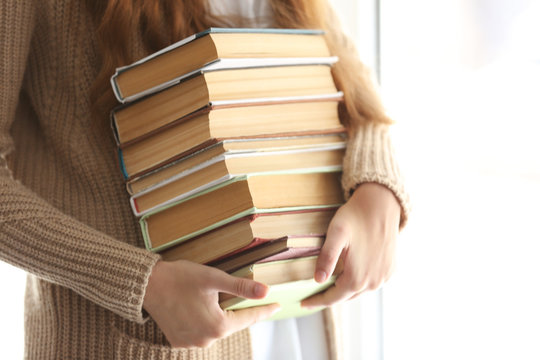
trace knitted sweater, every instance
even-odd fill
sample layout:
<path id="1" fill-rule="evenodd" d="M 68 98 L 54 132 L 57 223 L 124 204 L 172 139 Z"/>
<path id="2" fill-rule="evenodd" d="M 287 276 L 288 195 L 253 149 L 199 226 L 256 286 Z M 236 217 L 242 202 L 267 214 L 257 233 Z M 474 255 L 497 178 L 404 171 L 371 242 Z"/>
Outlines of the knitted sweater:
<path id="1" fill-rule="evenodd" d="M 90 114 L 89 89 L 99 69 L 99 53 L 94 35 L 95 29 L 82 0 L 3 0 L 0 6 L 0 259 L 29 272 L 25 302 L 26 358 L 34 359 L 249 359 L 251 355 L 249 332 L 244 330 L 217 342 L 208 349 L 171 349 L 162 333 L 152 319 L 143 318 L 142 304 L 149 275 L 159 256 L 145 250 L 136 218 L 132 214 L 115 153 L 115 144 L 110 132 L 94 124 Z M 343 185 L 346 193 L 362 181 L 376 181 L 388 186 L 401 202 L 406 218 L 408 206 L 398 169 L 393 159 L 386 125 L 369 125 L 351 133 L 344 165 Z M 335 329 L 331 313 L 325 314 L 332 357 L 337 357 Z"/>

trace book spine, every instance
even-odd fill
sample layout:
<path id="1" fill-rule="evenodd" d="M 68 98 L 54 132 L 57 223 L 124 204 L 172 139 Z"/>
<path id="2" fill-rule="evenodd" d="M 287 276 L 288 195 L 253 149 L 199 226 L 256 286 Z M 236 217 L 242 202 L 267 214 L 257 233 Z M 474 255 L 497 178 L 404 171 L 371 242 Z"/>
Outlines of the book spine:
<path id="1" fill-rule="evenodd" d="M 123 156 L 122 149 L 120 148 L 118 148 L 118 154 L 120 169 L 123 175 L 125 180 L 127 180 L 129 177 L 125 164 Z"/>
<path id="2" fill-rule="evenodd" d="M 119 136 L 116 121 L 115 114 L 115 110 L 113 109 L 110 113 L 110 124 L 113 134 L 117 146 L 120 146 Z"/>
<path id="3" fill-rule="evenodd" d="M 113 92 L 117 100 L 122 103 L 125 101 L 117 82 L 117 78 L 119 74 L 119 69 L 116 69 L 115 73 L 111 76 L 110 81 Z"/>

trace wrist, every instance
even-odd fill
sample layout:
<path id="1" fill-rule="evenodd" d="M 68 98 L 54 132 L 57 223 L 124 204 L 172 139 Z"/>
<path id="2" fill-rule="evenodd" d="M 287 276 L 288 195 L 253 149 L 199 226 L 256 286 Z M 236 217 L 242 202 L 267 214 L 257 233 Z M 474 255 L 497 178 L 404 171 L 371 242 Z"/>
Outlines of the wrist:
<path id="1" fill-rule="evenodd" d="M 372 182 L 368 182 L 359 185 L 354 191 L 350 199 L 350 200 L 358 211 L 362 212 L 373 220 L 377 220 L 385 224 L 391 223 L 392 225 L 395 223 L 399 224 L 402 209 L 400 204 L 394 193 L 387 187 L 378 183 Z"/>
<path id="2" fill-rule="evenodd" d="M 150 274 L 146 288 L 145 293 L 143 300 L 143 309 L 149 312 L 159 297 L 158 293 L 161 286 L 161 277 L 163 273 L 163 267 L 166 267 L 166 263 L 162 260 L 158 260 L 154 265 Z"/>

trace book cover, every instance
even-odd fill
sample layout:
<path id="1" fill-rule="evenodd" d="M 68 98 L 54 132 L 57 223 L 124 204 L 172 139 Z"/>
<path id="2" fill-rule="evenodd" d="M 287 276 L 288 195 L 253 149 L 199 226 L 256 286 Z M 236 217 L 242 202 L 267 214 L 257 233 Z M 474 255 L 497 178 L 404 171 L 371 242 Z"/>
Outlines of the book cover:
<path id="1" fill-rule="evenodd" d="M 329 224 L 338 207 L 326 207 L 299 211 L 260 213 L 241 218 L 159 252 L 164 260 L 171 261 L 182 259 L 202 264 L 228 259 L 256 248 L 262 249 L 262 253 L 258 251 L 249 255 L 250 263 L 268 256 L 274 252 L 296 247 L 317 247 L 321 245 Z M 272 245 L 271 248 L 260 246 L 273 241 L 277 246 Z M 281 245 L 279 239 L 285 240 Z"/>
<path id="2" fill-rule="evenodd" d="M 156 90 L 162 85 L 153 85 L 148 89 L 140 89 L 134 93 L 124 95 L 119 82 L 119 77 L 126 73 L 150 63 L 154 62 L 165 55 L 177 53 L 186 47 L 187 54 L 195 49 L 189 49 L 191 44 L 200 39 L 207 38 L 213 34 L 229 34 L 234 36 L 236 34 L 263 34 L 317 36 L 321 36 L 323 32 L 319 30 L 289 29 L 268 29 L 260 28 L 256 29 L 242 28 L 210 28 L 206 30 L 183 39 L 165 48 L 135 62 L 129 65 L 117 68 L 110 80 L 116 98 L 122 103 L 132 101 Z M 219 57 L 207 56 L 201 58 L 196 64 L 203 66 L 222 60 Z M 184 73 L 189 73 L 189 67 L 183 67 Z M 172 78 L 176 77 L 172 71 Z M 166 80 L 159 83 L 165 83 L 169 81 Z M 248 56 L 239 56 L 242 57 L 250 57 Z"/>
<path id="3" fill-rule="evenodd" d="M 268 295 L 263 299 L 256 300 L 240 298 L 236 297 L 220 302 L 220 306 L 225 310 L 237 310 L 255 306 L 259 306 L 277 303 L 281 304 L 281 310 L 266 321 L 283 319 L 288 318 L 305 316 L 316 312 L 322 310 L 322 308 L 308 309 L 301 307 L 300 302 L 309 297 L 325 290 L 335 283 L 336 277 L 332 276 L 324 283 L 318 283 L 313 279 L 303 280 L 284 283 L 280 284 L 270 285 Z"/>
<path id="4" fill-rule="evenodd" d="M 146 246 L 149 250 L 157 251 L 192 238 L 248 215 L 260 213 L 284 212 L 338 206 L 343 203 L 343 196 L 340 183 L 340 173 L 337 168 L 329 167 L 328 169 L 314 173 L 310 171 L 293 171 L 277 172 L 270 174 L 243 176 L 233 178 L 159 208 L 140 217 L 140 224 Z M 153 243 L 151 233 L 158 231 L 155 235 L 160 239 L 157 243 Z M 178 219 L 178 224 L 171 223 L 169 219 L 171 217 Z M 266 194 L 263 188 L 271 190 L 272 195 Z M 268 188 L 266 184 L 269 180 L 274 188 Z M 249 191 L 247 186 L 249 182 L 254 182 Z M 262 196 L 260 203 L 258 195 Z M 215 206 L 216 202 L 221 206 Z"/>
<path id="5" fill-rule="evenodd" d="M 221 270 L 230 273 L 250 264 L 256 264 L 276 261 L 280 261 L 305 257 L 315 256 L 319 254 L 324 241 L 324 236 L 312 236 L 293 235 L 262 242 L 253 246 L 249 245 L 224 256 L 208 264 Z"/>
<path id="6" fill-rule="evenodd" d="M 169 123 L 163 125 L 151 131 L 146 132 L 143 134 L 128 141 L 121 142 L 119 136 L 117 126 L 114 117 L 114 111 L 122 109 L 124 105 L 117 106 L 111 113 L 110 122 L 113 134 L 118 147 L 123 148 L 135 143 L 139 142 L 160 132 L 165 131 L 170 128 L 176 126 L 180 123 L 186 122 L 201 115 L 205 114 L 213 110 L 236 107 L 257 106 L 271 105 L 274 104 L 309 103 L 325 101 L 335 101 L 339 102 L 343 100 L 343 92 L 340 91 L 331 93 L 316 95 L 305 95 L 281 97 L 263 98 L 248 98 L 237 100 L 233 100 L 213 101 L 190 113 Z"/>
<path id="7" fill-rule="evenodd" d="M 151 172 L 167 164 L 183 158 L 192 153 L 226 139 L 235 139 L 242 140 L 291 137 L 340 133 L 346 131 L 338 119 L 338 101 L 315 101 L 313 102 L 280 103 L 252 106 L 238 106 L 205 108 L 158 130 L 147 134 L 134 141 L 120 145 L 119 157 L 122 171 L 126 179 L 132 179 Z M 275 121 L 278 116 L 281 121 Z"/>
<path id="8" fill-rule="evenodd" d="M 313 65 L 317 64 L 322 65 L 331 65 L 337 62 L 338 58 L 334 56 L 332 57 L 316 57 L 294 58 L 238 58 L 216 59 L 216 60 L 182 75 L 169 80 L 142 91 L 134 95 L 125 97 L 121 97 L 121 103 L 126 104 L 164 90 L 200 74 L 216 71 L 253 68 L 285 66 L 290 66 Z M 117 97 L 122 96 L 116 82 L 113 82 L 113 88 Z"/>
<path id="9" fill-rule="evenodd" d="M 281 137 L 260 137 L 244 138 L 224 139 L 198 150 L 192 152 L 176 160 L 171 161 L 159 168 L 128 180 L 126 184 L 126 189 L 130 195 L 134 195 L 165 182 L 173 181 L 175 179 L 182 176 L 181 174 L 205 162 L 226 154 L 245 154 L 257 152 L 269 152 L 293 150 L 309 149 L 339 146 L 346 143 L 346 132 L 330 132 L 325 134 L 309 135 L 300 135 Z"/>
<path id="10" fill-rule="evenodd" d="M 216 105 L 230 105 L 239 104 L 252 105 L 263 102 L 278 102 L 291 97 L 314 96 L 325 96 L 337 92 L 331 73 L 331 64 L 308 64 L 289 66 L 273 66 L 200 72 L 168 87 L 132 102 L 121 105 L 111 112 L 112 121 L 120 144 L 126 143 L 158 129 L 206 106 L 210 103 Z"/>
<path id="11" fill-rule="evenodd" d="M 257 151 L 229 152 L 204 161 L 130 197 L 130 203 L 135 216 L 141 216 L 160 207 L 179 200 L 223 182 L 227 181 L 235 177 L 270 174 L 280 171 L 302 170 L 311 172 L 326 171 L 330 169 L 341 170 L 345 143 L 338 143 L 315 147 L 274 151 Z"/>

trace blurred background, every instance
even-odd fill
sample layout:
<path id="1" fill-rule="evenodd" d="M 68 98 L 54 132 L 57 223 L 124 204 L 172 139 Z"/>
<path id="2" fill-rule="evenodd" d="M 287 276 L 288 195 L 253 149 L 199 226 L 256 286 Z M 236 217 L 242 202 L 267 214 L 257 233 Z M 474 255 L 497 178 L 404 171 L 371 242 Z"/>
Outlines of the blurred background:
<path id="1" fill-rule="evenodd" d="M 413 202 L 413 210 L 409 223 L 399 240 L 397 272 L 383 290 L 346 306 L 346 314 L 360 314 L 370 326 L 351 326 L 347 350 L 349 359 L 540 359 L 540 283 L 537 277 L 540 273 L 540 66 L 540 0 L 382 0 L 371 3 L 379 22 L 375 33 L 376 45 L 359 45 L 361 52 L 378 69 L 383 99 L 390 114 L 396 121 L 393 131 L 395 145 Z M 349 13 L 353 3 L 337 0 L 333 2 L 343 15 L 344 25 L 357 40 L 370 31 L 360 28 L 359 15 Z"/>
<path id="2" fill-rule="evenodd" d="M 540 0 L 332 0 L 347 32 L 356 39 L 361 56 L 374 70 L 374 76 L 379 76 L 384 103 L 396 123 L 392 131 L 397 154 L 413 201 L 413 211 L 408 225 L 399 238 L 397 272 L 383 290 L 366 294 L 343 307 L 345 358 L 363 360 L 540 359 L 540 282 L 537 278 L 540 272 L 540 71 Z M 0 277 L 3 289 L 0 303 L 4 316 L 0 329 L 1 358 L 18 359 L 23 357 L 23 311 L 24 273 L 0 261 Z"/>

